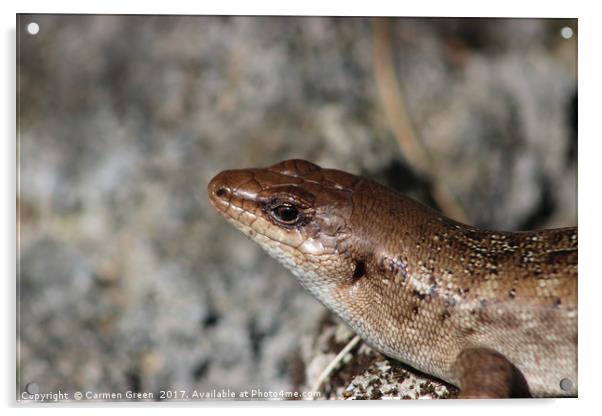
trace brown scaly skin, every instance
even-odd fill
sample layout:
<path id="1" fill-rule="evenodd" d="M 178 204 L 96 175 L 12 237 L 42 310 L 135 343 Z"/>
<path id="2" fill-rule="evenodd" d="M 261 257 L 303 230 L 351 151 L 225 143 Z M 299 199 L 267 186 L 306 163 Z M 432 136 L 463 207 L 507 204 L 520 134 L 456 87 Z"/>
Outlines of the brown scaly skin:
<path id="1" fill-rule="evenodd" d="M 218 174 L 207 186 L 211 203 L 229 221 L 259 244 L 296 275 L 300 283 L 322 303 L 337 314 L 372 347 L 391 357 L 460 387 L 462 397 L 577 396 L 577 227 L 524 232 L 508 232 L 484 230 L 456 222 L 382 185 L 341 171 L 326 169 L 302 160 L 289 160 L 264 169 L 229 170 Z M 559 387 L 563 378 L 572 380 L 572 388 L 566 391 Z"/>

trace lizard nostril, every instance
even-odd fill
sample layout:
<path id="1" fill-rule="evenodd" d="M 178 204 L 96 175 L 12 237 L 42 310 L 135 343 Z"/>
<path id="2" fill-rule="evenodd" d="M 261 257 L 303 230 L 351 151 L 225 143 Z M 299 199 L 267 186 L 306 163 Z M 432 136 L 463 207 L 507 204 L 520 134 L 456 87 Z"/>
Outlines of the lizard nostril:
<path id="1" fill-rule="evenodd" d="M 221 186 L 216 190 L 215 195 L 218 197 L 223 199 L 227 197 L 229 194 L 230 193 L 228 188 L 224 186 Z"/>

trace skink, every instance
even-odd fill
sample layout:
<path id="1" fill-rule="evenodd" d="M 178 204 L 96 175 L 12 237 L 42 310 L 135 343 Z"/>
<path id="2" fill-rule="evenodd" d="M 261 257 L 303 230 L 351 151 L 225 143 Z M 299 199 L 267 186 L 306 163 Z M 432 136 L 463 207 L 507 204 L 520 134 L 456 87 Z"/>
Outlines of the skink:
<path id="1" fill-rule="evenodd" d="M 577 396 L 577 227 L 521 232 L 483 230 L 454 221 L 421 204 L 371 180 L 333 169 L 325 169 L 304 160 L 288 160 L 266 168 L 230 170 L 219 173 L 208 185 L 209 198 L 213 206 L 233 225 L 256 242 L 294 274 L 302 285 L 325 306 L 339 316 L 369 345 L 386 355 L 459 387 L 461 397 L 506 397 Z"/>

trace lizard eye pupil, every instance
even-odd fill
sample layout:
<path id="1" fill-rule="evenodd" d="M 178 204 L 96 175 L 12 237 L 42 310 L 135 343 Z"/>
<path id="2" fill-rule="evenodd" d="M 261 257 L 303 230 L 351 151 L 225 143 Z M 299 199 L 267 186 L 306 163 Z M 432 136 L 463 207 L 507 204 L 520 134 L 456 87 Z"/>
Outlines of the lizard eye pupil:
<path id="1" fill-rule="evenodd" d="M 272 211 L 275 218 L 283 223 L 292 224 L 298 221 L 300 217 L 299 211 L 296 207 L 289 205 L 282 205 L 275 207 Z"/>

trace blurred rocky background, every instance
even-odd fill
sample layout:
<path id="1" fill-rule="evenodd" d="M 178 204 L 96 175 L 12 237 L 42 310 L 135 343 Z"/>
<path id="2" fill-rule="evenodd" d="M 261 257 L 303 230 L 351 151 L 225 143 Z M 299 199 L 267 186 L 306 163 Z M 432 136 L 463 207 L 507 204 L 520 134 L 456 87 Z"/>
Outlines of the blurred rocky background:
<path id="1" fill-rule="evenodd" d="M 173 389 L 285 390 L 308 384 L 303 348 L 317 336 L 325 310 L 288 273 L 211 209 L 204 190 L 211 177 L 225 168 L 264 166 L 293 157 L 371 177 L 435 206 L 431 183 L 413 170 L 407 155 L 403 155 L 385 112 L 375 77 L 374 24 L 367 18 L 20 15 L 18 24 L 19 212 L 18 392 L 35 382 L 41 391 L 150 392 Z M 490 228 L 519 229 L 575 225 L 577 144 L 576 20 L 487 19 L 411 19 L 391 20 L 391 43 L 395 73 L 415 132 L 436 166 L 437 176 L 453 194 L 472 223 Z M 38 22 L 41 31 L 33 37 L 24 29 L 30 21 Z M 574 32 L 568 40 L 560 34 L 566 26 Z"/>

